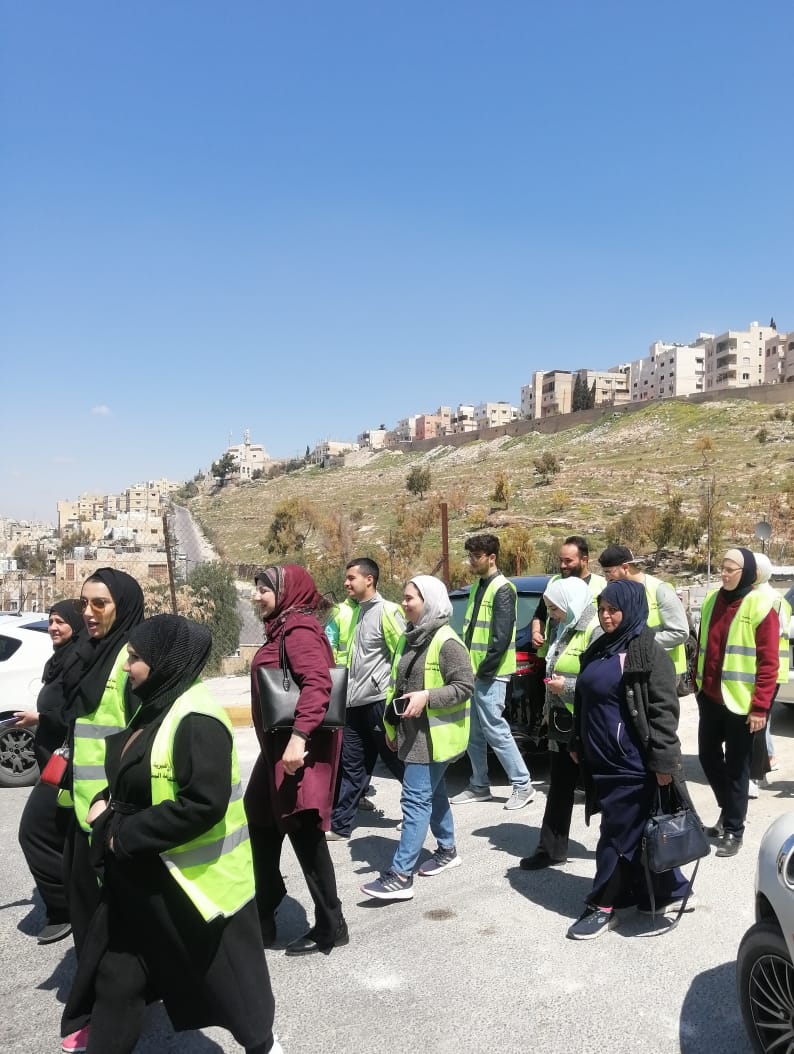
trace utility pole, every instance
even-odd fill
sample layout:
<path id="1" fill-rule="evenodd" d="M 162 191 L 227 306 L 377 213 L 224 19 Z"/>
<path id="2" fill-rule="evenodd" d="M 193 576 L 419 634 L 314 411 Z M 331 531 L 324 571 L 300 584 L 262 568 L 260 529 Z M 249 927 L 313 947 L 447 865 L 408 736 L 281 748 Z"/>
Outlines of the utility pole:
<path id="1" fill-rule="evenodd" d="M 172 609 L 174 615 L 178 614 L 176 595 L 172 545 L 169 531 L 168 516 L 165 512 L 162 517 L 164 541 L 167 560 L 168 576 Z"/>

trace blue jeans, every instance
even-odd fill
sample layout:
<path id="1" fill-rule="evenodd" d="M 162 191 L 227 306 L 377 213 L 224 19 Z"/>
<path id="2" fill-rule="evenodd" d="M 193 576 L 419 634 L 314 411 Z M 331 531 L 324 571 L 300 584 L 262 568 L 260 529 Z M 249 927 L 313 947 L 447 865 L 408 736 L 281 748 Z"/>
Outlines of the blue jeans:
<path id="1" fill-rule="evenodd" d="M 507 683 L 496 679 L 477 677 L 471 701 L 470 737 L 467 751 L 472 767 L 470 785 L 473 790 L 487 791 L 490 787 L 487 760 L 487 747 L 490 746 L 506 773 L 515 790 L 528 790 L 530 783 L 530 773 L 513 738 L 504 715 Z"/>
<path id="2" fill-rule="evenodd" d="M 416 865 L 429 827 L 441 848 L 455 847 L 454 825 L 445 784 L 445 774 L 448 762 L 433 762 L 425 764 L 410 763 L 405 764 L 401 798 L 403 825 L 400 842 L 392 862 L 392 870 L 403 875 L 411 875 Z"/>

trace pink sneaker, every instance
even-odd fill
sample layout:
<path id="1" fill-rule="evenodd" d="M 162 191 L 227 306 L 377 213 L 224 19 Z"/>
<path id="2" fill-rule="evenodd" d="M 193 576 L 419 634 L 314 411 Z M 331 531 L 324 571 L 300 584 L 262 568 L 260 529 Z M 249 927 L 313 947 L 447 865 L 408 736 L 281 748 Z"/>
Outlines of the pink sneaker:
<path id="1" fill-rule="evenodd" d="M 80 1054 L 87 1050 L 89 1034 L 89 1025 L 84 1027 L 70 1034 L 63 1039 L 62 1046 L 62 1050 L 68 1054 Z"/>

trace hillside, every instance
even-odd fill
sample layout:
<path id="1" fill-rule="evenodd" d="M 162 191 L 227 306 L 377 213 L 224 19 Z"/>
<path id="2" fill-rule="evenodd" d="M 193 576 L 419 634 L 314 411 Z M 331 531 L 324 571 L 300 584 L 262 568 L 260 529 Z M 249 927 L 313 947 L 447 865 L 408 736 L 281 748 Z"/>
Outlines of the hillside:
<path id="1" fill-rule="evenodd" d="M 337 526 L 338 542 L 332 545 L 316 530 L 307 544 L 341 551 L 393 553 L 405 539 L 395 534 L 412 530 L 411 510 L 428 510 L 431 523 L 413 560 L 413 570 L 431 568 L 440 553 L 440 532 L 434 512 L 440 499 L 449 503 L 450 558 L 459 565 L 464 536 L 481 527 L 527 529 L 536 553 L 529 570 L 542 570 L 550 543 L 568 533 L 583 533 L 596 555 L 621 516 L 636 505 L 664 508 L 670 496 L 681 496 L 683 514 L 699 516 L 710 481 L 723 519 L 722 542 L 758 547 L 753 526 L 763 517 L 772 524 L 771 556 L 780 563 L 794 558 L 794 525 L 790 511 L 794 502 L 794 403 L 773 407 L 740 400 L 699 404 L 670 400 L 630 413 L 605 413 L 596 423 L 582 424 L 552 436 L 537 433 L 470 443 L 458 448 L 443 445 L 428 452 L 357 454 L 344 467 L 328 469 L 309 467 L 274 479 L 229 486 L 193 499 L 191 509 L 210 535 L 223 558 L 237 564 L 261 564 L 267 557 L 262 544 L 277 505 L 307 501 Z M 423 501 L 408 495 L 405 484 L 408 473 L 416 464 L 430 469 L 431 485 Z M 496 472 L 505 471 L 512 489 L 508 508 L 494 508 L 491 500 Z M 561 471 L 547 484 L 541 482 L 533 462 L 547 451 L 557 457 Z M 695 548 L 669 568 L 676 574 L 694 568 Z M 656 548 L 648 539 L 621 538 L 649 553 Z"/>

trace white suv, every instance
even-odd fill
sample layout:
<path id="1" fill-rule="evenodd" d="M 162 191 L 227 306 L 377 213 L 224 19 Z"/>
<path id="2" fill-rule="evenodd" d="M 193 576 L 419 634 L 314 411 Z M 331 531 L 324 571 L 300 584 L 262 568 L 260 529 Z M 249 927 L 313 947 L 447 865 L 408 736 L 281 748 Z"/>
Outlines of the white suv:
<path id="1" fill-rule="evenodd" d="M 737 983 L 739 1000 L 745 1025 L 754 1050 L 763 1054 L 774 1051 L 783 1054 L 794 1049 L 794 814 L 789 813 L 778 818 L 769 828 L 762 839 L 757 864 L 755 906 L 756 921 L 742 939 L 737 956 Z"/>
<path id="2" fill-rule="evenodd" d="M 33 751 L 33 736 L 30 731 L 3 724 L 5 720 L 10 720 L 15 711 L 35 709 L 44 665 L 53 653 L 52 643 L 47 631 L 48 619 L 46 613 L 0 614 L 0 787 L 16 787 L 33 785 L 38 777 L 38 770 Z"/>

